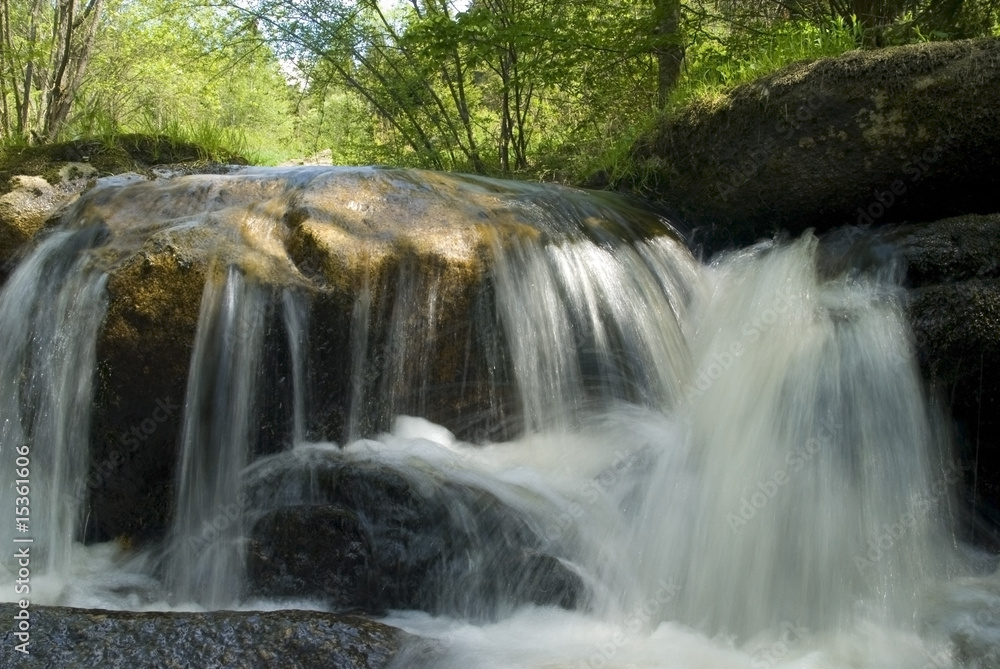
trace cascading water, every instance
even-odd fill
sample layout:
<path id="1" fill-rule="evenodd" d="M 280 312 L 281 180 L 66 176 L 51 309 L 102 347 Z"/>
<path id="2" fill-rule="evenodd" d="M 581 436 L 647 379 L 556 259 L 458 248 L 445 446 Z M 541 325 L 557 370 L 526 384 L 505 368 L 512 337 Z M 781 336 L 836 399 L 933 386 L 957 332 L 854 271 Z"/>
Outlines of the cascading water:
<path id="1" fill-rule="evenodd" d="M 287 289 L 282 294 L 282 305 L 291 361 L 293 409 L 292 413 L 293 417 L 292 444 L 300 444 L 305 439 L 306 408 L 305 403 L 306 399 L 305 340 L 308 331 L 307 326 L 308 319 L 307 306 L 303 300 Z"/>
<path id="2" fill-rule="evenodd" d="M 248 582 L 276 566 L 265 535 L 304 523 L 320 541 L 329 527 L 360 539 L 333 557 L 305 552 L 321 572 L 328 558 L 358 566 L 374 608 L 395 608 L 386 619 L 423 639 L 403 649 L 396 666 L 485 667 L 955 667 L 944 623 L 930 627 L 938 584 L 972 570 L 951 536 L 953 491 L 960 474 L 950 457 L 947 433 L 923 393 L 897 286 L 889 278 L 872 275 L 820 278 L 812 235 L 788 244 L 765 244 L 700 265 L 661 222 L 656 234 L 629 234 L 625 218 L 560 194 L 549 202 L 532 190 L 529 203 L 506 207 L 533 232 L 491 241 L 489 268 L 474 295 L 456 290 L 442 266 L 405 259 L 381 273 L 335 265 L 350 287 L 330 296 L 276 287 L 231 257 L 208 270 L 187 379 L 171 526 L 166 542 L 115 563 L 145 578 L 139 600 L 119 596 L 138 582 L 101 576 L 88 591 L 53 593 L 52 602 L 117 607 L 324 605 L 323 597 L 302 589 L 300 574 L 279 574 L 274 599 L 247 599 Z M 68 573 L 69 540 L 78 535 L 77 483 L 83 479 L 95 341 L 104 310 L 104 274 L 89 267 L 87 249 L 100 243 L 100 229 L 53 233 L 18 269 L 0 295 L 3 472 L 14 471 L 17 445 L 30 443 L 48 515 L 32 516 L 32 527 L 46 527 L 52 573 Z M 289 172 L 286 223 L 306 216 L 295 190 L 340 172 Z M 332 342 L 315 341 L 314 326 L 334 304 L 341 319 Z M 445 415 L 430 397 L 453 403 L 453 426 L 395 414 Z M 475 422 L 481 443 L 462 442 L 452 434 Z M 434 379 L 441 357 L 455 372 L 444 389 Z M 413 555 L 371 557 L 372 545 L 388 545 Z M 391 492 L 384 504 L 364 485 L 366 475 Z M 399 574 L 399 584 L 370 575 L 372 563 Z M 185 213 L 166 217 L 174 231 L 193 228 Z M 475 197 L 501 187 L 484 179 L 469 188 Z M 431 516 L 439 534 L 422 534 L 420 512 Z M 271 188 L 250 172 L 255 198 Z M 268 222 L 267 245 L 285 235 Z M 468 414 L 472 394 L 488 408 Z M 283 423 L 265 439 L 260 424 Z M 340 398 L 322 397 L 336 381 Z"/>
<path id="3" fill-rule="evenodd" d="M 211 276 L 205 287 L 188 384 L 181 449 L 177 503 L 169 552 L 168 585 L 179 602 L 196 602 L 215 608 L 232 604 L 240 594 L 242 581 L 240 542 L 241 471 L 250 461 L 259 383 L 266 295 L 261 287 L 247 282 L 237 270 L 229 269 L 223 282 Z"/>
<path id="4" fill-rule="evenodd" d="M 553 415 L 557 435 L 535 435 L 553 457 L 520 452 L 518 462 L 537 471 L 532 485 L 561 493 L 536 512 L 554 536 L 577 535 L 575 551 L 567 557 L 596 585 L 590 607 L 598 615 L 581 620 L 536 611 L 478 630 L 403 616 L 393 622 L 447 641 L 436 662 L 441 666 L 670 666 L 769 666 L 779 658 L 793 666 L 920 666 L 940 648 L 914 639 L 927 586 L 953 572 L 958 563 L 947 528 L 956 465 L 948 462 L 923 396 L 896 289 L 875 279 L 819 282 L 815 265 L 816 241 L 809 237 L 786 247 L 761 247 L 722 259 L 684 289 L 692 304 L 686 339 L 677 327 L 644 330 L 646 346 L 688 355 L 654 355 L 638 373 L 613 364 L 633 384 L 650 377 L 678 380 L 673 402 L 640 384 L 637 396 L 649 409 L 592 412 L 583 432 L 565 433 L 565 422 L 550 405 L 539 417 Z M 520 347 L 540 342 L 545 350 L 513 351 L 533 361 L 519 368 L 522 392 L 542 387 L 541 399 L 553 395 L 553 367 L 568 366 L 602 349 L 574 341 L 565 327 L 563 339 L 522 337 Z M 602 261 L 581 272 L 577 263 L 554 263 L 554 273 L 569 293 L 588 294 L 594 272 L 620 279 L 616 266 Z M 619 326 L 635 322 L 614 317 L 650 304 L 645 293 L 618 290 L 613 311 L 606 302 L 597 311 Z M 745 652 L 697 647 L 686 627 L 738 644 Z M 842 656 L 845 649 L 823 638 L 852 631 L 858 646 L 845 652 L 872 654 L 858 665 Z M 531 270 L 498 287 L 516 303 L 525 299 L 519 283 Z M 572 455 L 553 455 L 552 443 L 572 439 Z M 489 476 L 488 455 L 476 453 L 471 467 Z M 860 642 L 865 625 L 889 637 Z M 562 355 L 554 365 L 539 363 L 553 348 Z M 587 248 L 577 262 L 596 252 Z"/>
<path id="5" fill-rule="evenodd" d="M 892 287 L 865 280 L 817 282 L 814 258 L 815 241 L 807 238 L 787 248 L 749 251 L 727 259 L 709 271 L 710 297 L 700 307 L 692 345 L 696 367 L 686 404 L 677 415 L 685 429 L 684 468 L 669 460 L 658 464 L 636 525 L 635 572 L 640 576 L 635 602 L 666 572 L 685 585 L 667 609 L 687 624 L 731 632 L 741 639 L 789 621 L 816 630 L 850 624 L 860 606 L 879 624 L 906 622 L 916 609 L 916 585 L 946 573 L 948 537 L 941 520 L 945 497 L 930 509 L 920 509 L 916 501 L 931 498 L 934 478 L 947 474 L 945 455 L 935 442 L 897 294 Z M 678 472 L 694 480 L 697 488 L 679 496 Z M 889 532 L 893 546 L 881 546 L 879 537 Z"/>
<path id="6" fill-rule="evenodd" d="M 609 249 L 587 241 L 551 246 L 525 245 L 499 254 L 495 280 L 498 295 L 499 321 L 506 339 L 527 433 L 571 427 L 584 409 L 612 401 L 628 401 L 665 410 L 673 406 L 680 394 L 682 380 L 687 377 L 690 358 L 682 329 L 695 271 L 688 253 L 672 239 L 642 243 L 637 249 L 626 246 Z"/>
<path id="7" fill-rule="evenodd" d="M 0 456 L 7 481 L 0 488 L 0 503 L 17 515 L 0 529 L 5 545 L 25 545 L 12 542 L 31 539 L 31 551 L 52 575 L 67 570 L 71 544 L 78 536 L 85 493 L 92 387 L 96 362 L 95 350 L 97 333 L 107 307 L 103 289 L 107 277 L 79 253 L 98 243 L 103 231 L 96 228 L 73 232 L 58 232 L 47 238 L 13 274 L 0 295 L 0 419 Z"/>

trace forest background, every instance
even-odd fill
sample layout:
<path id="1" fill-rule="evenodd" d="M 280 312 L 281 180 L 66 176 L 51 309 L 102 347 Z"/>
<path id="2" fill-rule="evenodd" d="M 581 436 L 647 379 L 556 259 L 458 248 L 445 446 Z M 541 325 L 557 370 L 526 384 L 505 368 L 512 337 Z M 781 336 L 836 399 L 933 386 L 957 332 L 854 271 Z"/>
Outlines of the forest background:
<path id="1" fill-rule="evenodd" d="M 628 172 L 628 147 L 666 114 L 723 96 L 728 89 L 795 61 L 834 55 L 854 49 L 1000 34 L 999 0 L 0 0 L 0 150 L 85 138 L 108 142 L 127 133 L 157 135 L 202 146 L 206 159 L 237 154 L 256 164 L 274 164 L 328 150 L 333 164 L 379 164 L 463 171 L 497 176 L 578 183 L 596 171 Z"/>

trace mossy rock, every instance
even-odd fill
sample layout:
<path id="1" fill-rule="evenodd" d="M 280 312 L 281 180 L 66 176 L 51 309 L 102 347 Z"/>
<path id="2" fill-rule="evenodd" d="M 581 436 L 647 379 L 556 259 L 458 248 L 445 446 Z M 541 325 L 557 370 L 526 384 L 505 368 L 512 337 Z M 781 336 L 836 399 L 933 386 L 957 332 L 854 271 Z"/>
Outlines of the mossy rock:
<path id="1" fill-rule="evenodd" d="M 8 192 L 14 175 L 41 176 L 54 185 L 65 179 L 66 174 L 62 172 L 68 163 L 89 165 L 98 177 L 132 172 L 150 174 L 150 168 L 161 165 L 186 165 L 193 170 L 211 172 L 221 163 L 246 165 L 246 159 L 235 154 L 211 155 L 209 151 L 195 144 L 173 140 L 161 135 L 123 134 L 104 139 L 83 139 L 57 143 L 25 146 L 8 146 L 0 151 L 0 194 Z"/>
<path id="2" fill-rule="evenodd" d="M 18 175 L 11 180 L 10 190 L 0 196 L 0 267 L 5 268 L 15 257 L 20 249 L 24 247 L 43 227 L 54 211 L 72 197 L 57 190 L 41 177 Z"/>
<path id="3" fill-rule="evenodd" d="M 674 209 L 683 221 L 695 229 L 695 239 L 711 251 L 747 244 L 780 231 L 824 230 L 844 225 L 936 220 L 961 214 L 1000 212 L 1000 191 L 995 187 L 1000 174 L 1000 39 L 990 38 L 851 52 L 843 56 L 796 64 L 737 88 L 718 99 L 695 104 L 668 118 L 633 147 L 634 173 L 613 186 L 653 198 Z"/>
<path id="4" fill-rule="evenodd" d="M 128 174 L 136 179 L 157 177 L 154 166 L 169 165 L 170 174 L 210 173 L 228 171 L 230 167 L 208 160 L 220 160 L 230 164 L 247 164 L 244 159 L 235 155 L 209 155 L 208 151 L 193 144 L 174 141 L 166 137 L 130 134 L 102 140 L 81 140 L 33 146 L 8 146 L 0 149 L 0 286 L 4 282 L 18 256 L 28 248 L 31 241 L 46 226 L 57 222 L 62 213 L 82 193 L 95 186 L 99 177 Z"/>

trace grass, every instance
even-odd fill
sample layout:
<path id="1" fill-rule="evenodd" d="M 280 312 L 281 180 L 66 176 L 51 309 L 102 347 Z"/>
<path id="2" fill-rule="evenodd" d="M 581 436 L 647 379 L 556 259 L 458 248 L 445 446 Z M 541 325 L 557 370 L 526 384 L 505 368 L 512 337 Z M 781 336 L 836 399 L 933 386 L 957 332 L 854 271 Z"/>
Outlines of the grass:
<path id="1" fill-rule="evenodd" d="M 640 137 L 648 135 L 665 118 L 693 105 L 707 105 L 725 100 L 731 89 L 797 61 L 838 55 L 855 48 L 860 42 L 860 33 L 846 21 L 833 20 L 821 25 L 800 21 L 744 26 L 738 31 L 727 25 L 697 24 L 697 37 L 686 51 L 683 75 L 664 110 L 653 109 L 652 100 L 637 101 L 627 119 L 610 117 L 602 121 L 600 114 L 593 114 L 593 122 L 602 125 L 565 132 L 565 126 L 553 125 L 535 139 L 531 169 L 511 177 L 601 186 L 628 176 L 633 183 L 645 181 L 641 172 L 650 165 L 637 165 L 632 157 L 632 148 Z M 303 153 L 295 132 L 268 127 L 244 127 L 224 125 L 216 120 L 183 121 L 180 117 L 148 116 L 123 127 L 105 112 L 79 110 L 61 142 L 80 145 L 101 144 L 101 156 L 114 156 L 123 166 L 132 161 L 147 165 L 182 162 L 231 163 L 275 165 Z M 11 138 L 6 141 L 7 152 L 24 152 L 28 145 L 21 139 Z M 381 163 L 406 163 L 402 156 L 390 153 Z M 359 152 L 359 158 L 372 159 L 372 150 Z M 344 137 L 331 138 L 337 150 Z M 336 151 L 338 161 L 344 161 L 344 151 Z M 129 138 L 146 137 L 138 143 Z"/>
<path id="2" fill-rule="evenodd" d="M 664 120 L 693 105 L 713 106 L 724 100 L 732 89 L 799 61 L 837 56 L 857 48 L 861 41 L 860 31 L 840 18 L 821 26 L 803 21 L 790 21 L 778 25 L 751 27 L 738 33 L 720 30 L 689 48 L 685 55 L 684 72 L 664 109 L 651 112 L 639 122 L 606 139 L 604 148 L 594 154 L 594 159 L 582 161 L 575 171 L 573 181 L 597 187 L 626 178 L 633 184 L 645 184 L 656 167 L 647 161 L 638 166 L 632 157 L 632 149 L 638 140 L 649 133 Z"/>
<path id="3" fill-rule="evenodd" d="M 218 145 L 206 147 L 174 136 L 125 133 L 93 138 L 83 138 L 41 145 L 28 145 L 24 142 L 12 141 L 0 145 L 0 193 L 8 191 L 11 177 L 18 174 L 40 176 L 52 183 L 58 183 L 60 170 L 67 162 L 87 162 L 102 176 L 132 171 L 149 174 L 152 167 L 165 164 L 204 165 L 215 163 L 246 164 L 245 159 Z"/>

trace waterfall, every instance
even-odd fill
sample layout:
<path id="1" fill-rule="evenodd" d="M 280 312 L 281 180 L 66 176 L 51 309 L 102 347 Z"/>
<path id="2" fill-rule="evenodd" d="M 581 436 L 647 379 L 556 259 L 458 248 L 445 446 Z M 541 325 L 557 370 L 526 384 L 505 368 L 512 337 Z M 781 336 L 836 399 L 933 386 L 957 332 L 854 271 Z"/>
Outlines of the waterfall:
<path id="1" fill-rule="evenodd" d="M 286 289 L 282 293 L 282 302 L 287 339 L 289 343 L 289 354 L 291 363 L 293 408 L 292 413 L 293 419 L 292 444 L 298 444 L 304 440 L 306 429 L 306 415 L 308 403 L 305 350 L 308 333 L 308 306 L 304 299 L 292 291 Z"/>
<path id="2" fill-rule="evenodd" d="M 860 603 L 882 625 L 904 621 L 916 609 L 914 586 L 941 575 L 948 539 L 940 504 L 924 510 L 920 501 L 933 499 L 935 479 L 947 475 L 949 465 L 933 432 L 897 288 L 867 279 L 819 282 L 815 265 L 815 239 L 808 237 L 786 247 L 754 249 L 726 258 L 709 269 L 707 295 L 697 309 L 691 343 L 695 364 L 677 420 L 685 432 L 679 455 L 662 458 L 653 470 L 643 503 L 634 520 L 634 566 L 638 587 L 626 608 L 636 605 L 666 573 L 685 585 L 666 611 L 689 624 L 746 637 L 788 622 L 812 629 L 828 629 L 850 624 Z"/>
<path id="3" fill-rule="evenodd" d="M 701 264 L 661 218 L 600 196 L 466 177 L 391 173 L 391 198 L 374 170 L 252 171 L 239 178 L 105 189 L 77 209 L 96 222 L 108 202 L 114 223 L 53 232 L 14 271 L 0 295 L 0 507 L 16 509 L 22 457 L 30 464 L 30 536 L 51 573 L 71 581 L 74 549 L 87 554 L 86 592 L 65 587 L 51 602 L 133 607 L 360 606 L 415 634 L 396 666 L 476 667 L 880 667 L 955 666 L 956 654 L 927 614 L 939 584 L 986 571 L 962 555 L 952 532 L 961 467 L 951 460 L 948 424 L 925 395 L 895 273 L 825 275 L 817 267 L 817 238 L 762 243 Z M 176 321 L 193 330 L 183 410 L 172 481 L 168 530 L 141 544 L 80 548 L 91 437 L 90 415 L 98 369 L 97 345 L 117 262 L 186 282 L 174 312 L 201 303 Z M 431 222 L 392 249 L 379 206 L 417 211 Z M 149 220 L 114 202 L 153 202 Z M 456 232 L 440 221 L 470 201 Z M 8 547 L 21 536 L 12 521 L 0 529 Z M 302 543 L 270 551 L 273 537 L 293 537 Z M 331 200 L 344 212 L 322 218 Z"/>
<path id="4" fill-rule="evenodd" d="M 850 643 L 872 655 L 866 666 L 913 667 L 938 646 L 913 641 L 929 585 L 956 572 L 959 562 L 949 531 L 954 487 L 960 473 L 923 394 L 898 287 L 877 277 L 818 279 L 815 238 L 808 236 L 788 245 L 767 244 L 723 257 L 705 269 L 665 279 L 656 267 L 684 267 L 658 248 L 606 250 L 586 244 L 518 251 L 499 263 L 498 298 L 506 337 L 532 430 L 518 442 L 481 450 L 470 447 L 446 466 L 427 458 L 425 466 L 448 467 L 449 477 L 491 486 L 538 523 L 564 560 L 571 561 L 591 586 L 590 608 L 597 615 L 583 619 L 526 610 L 503 622 L 482 626 L 402 614 L 389 620 L 440 642 L 433 666 L 643 666 L 771 666 L 780 659 L 817 651 L 836 667 L 844 647 L 823 645 L 824 635 L 852 634 Z M 725 652 L 701 648 L 681 661 L 694 642 L 690 629 L 741 647 Z M 387 459 L 400 447 L 390 440 L 380 447 Z M 883 630 L 883 639 L 867 639 L 865 629 Z M 634 263 L 636 257 L 659 257 L 659 262 Z"/>
<path id="5" fill-rule="evenodd" d="M 195 601 L 214 608 L 233 604 L 242 590 L 241 522 L 243 501 L 240 473 L 250 460 L 254 433 L 264 328 L 270 304 L 262 287 L 246 280 L 236 268 L 228 268 L 223 279 L 211 275 L 205 286 L 186 396 L 177 489 L 177 504 L 171 536 L 168 583 L 178 602 Z"/>
<path id="6" fill-rule="evenodd" d="M 0 505 L 20 517 L 16 526 L 13 515 L 0 531 L 0 537 L 7 546 L 21 545 L 12 542 L 31 538 L 31 552 L 48 573 L 61 573 L 69 566 L 71 545 L 78 538 L 86 494 L 85 483 L 89 461 L 90 418 L 98 331 L 106 309 L 105 274 L 94 267 L 86 250 L 98 244 L 104 231 L 92 228 L 74 232 L 62 231 L 49 236 L 19 266 L 0 293 L 0 456 L 6 479 L 0 489 Z"/>
<path id="7" fill-rule="evenodd" d="M 609 249 L 586 240 L 554 245 L 521 244 L 499 253 L 495 273 L 499 327 L 505 336 L 527 433 L 568 428 L 577 423 L 582 411 L 617 400 L 667 410 L 680 398 L 682 380 L 687 376 L 690 357 L 683 332 L 697 268 L 685 248 L 673 238 L 661 238 L 632 247 L 624 244 Z"/>

